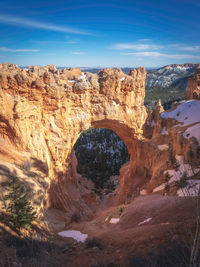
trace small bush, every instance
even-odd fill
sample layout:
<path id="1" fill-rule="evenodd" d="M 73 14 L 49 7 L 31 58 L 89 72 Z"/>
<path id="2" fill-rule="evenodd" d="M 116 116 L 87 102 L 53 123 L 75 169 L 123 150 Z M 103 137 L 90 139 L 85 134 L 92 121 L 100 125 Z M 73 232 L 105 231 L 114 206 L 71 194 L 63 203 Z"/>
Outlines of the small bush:
<path id="1" fill-rule="evenodd" d="M 120 215 L 122 214 L 125 208 L 124 207 L 120 207 L 119 209 Z"/>
<path id="2" fill-rule="evenodd" d="M 71 222 L 76 222 L 77 224 L 80 220 L 80 216 L 76 213 L 73 213 L 71 216 Z"/>
<path id="3" fill-rule="evenodd" d="M 86 240 L 85 244 L 87 248 L 98 247 L 100 249 L 104 248 L 103 247 L 102 243 L 101 242 L 98 238 L 94 237 L 91 239 Z"/>
<path id="4" fill-rule="evenodd" d="M 168 172 L 167 171 L 165 178 L 165 182 L 169 182 L 170 178 L 170 176 Z"/>
<path id="5" fill-rule="evenodd" d="M 176 182 L 178 188 L 180 189 L 181 188 L 185 188 L 187 186 L 188 182 L 187 180 L 188 180 L 186 172 L 184 172 L 184 173 L 180 180 L 178 182 L 177 180 L 177 184 Z"/>
<path id="6" fill-rule="evenodd" d="M 177 162 L 176 157 L 175 159 L 173 148 L 172 143 L 169 143 L 169 148 L 168 152 L 169 151 L 167 164 L 168 166 L 176 169 L 176 171 L 179 167 L 179 164 Z"/>
<path id="7" fill-rule="evenodd" d="M 165 192 L 168 193 L 169 193 L 170 189 L 170 185 L 167 183 L 165 186 Z"/>

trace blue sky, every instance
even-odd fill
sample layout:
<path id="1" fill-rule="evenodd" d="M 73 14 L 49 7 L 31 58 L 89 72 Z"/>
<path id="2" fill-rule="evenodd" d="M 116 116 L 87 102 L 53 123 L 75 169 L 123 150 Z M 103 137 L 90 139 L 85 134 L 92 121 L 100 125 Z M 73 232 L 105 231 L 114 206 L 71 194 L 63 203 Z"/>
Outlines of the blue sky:
<path id="1" fill-rule="evenodd" d="M 140 66 L 149 67 L 157 67 L 173 63 L 200 62 L 200 0 L 143 0 L 103 0 L 99 1 L 91 0 L 60 0 L 54 1 L 48 0 L 20 0 L 16 1 L 12 0 L 7 0 L 0 3 L 0 61 L 14 63 L 22 66 L 55 64 L 56 66 L 103 67 L 136 67 Z"/>

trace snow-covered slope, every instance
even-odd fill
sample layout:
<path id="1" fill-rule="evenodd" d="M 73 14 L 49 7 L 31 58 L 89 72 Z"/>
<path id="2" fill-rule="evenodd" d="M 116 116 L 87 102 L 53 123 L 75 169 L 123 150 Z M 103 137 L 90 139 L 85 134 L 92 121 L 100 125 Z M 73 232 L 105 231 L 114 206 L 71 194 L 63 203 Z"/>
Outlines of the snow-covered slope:
<path id="1" fill-rule="evenodd" d="M 162 118 L 167 119 L 169 118 L 177 120 L 178 123 L 177 126 L 184 126 L 182 127 L 188 126 L 188 127 L 183 133 L 183 137 L 187 139 L 194 137 L 198 142 L 200 145 L 200 101 L 198 100 L 191 100 L 187 101 L 182 101 L 180 105 L 177 106 L 174 110 L 170 111 L 163 112 L 161 115 Z"/>
<path id="2" fill-rule="evenodd" d="M 175 109 L 171 111 L 162 112 L 161 117 L 165 119 L 171 118 L 172 119 L 176 119 L 181 125 L 186 126 L 196 123 L 200 121 L 200 101 L 198 100 L 191 100 L 187 101 L 184 101 Z"/>
<path id="3" fill-rule="evenodd" d="M 198 64 L 179 64 L 181 65 L 173 64 L 175 65 L 170 65 L 154 70 L 149 70 L 147 75 L 146 82 L 146 87 L 149 88 L 157 87 L 162 88 L 175 88 L 184 90 L 186 87 L 188 78 L 190 78 L 195 71 Z"/>

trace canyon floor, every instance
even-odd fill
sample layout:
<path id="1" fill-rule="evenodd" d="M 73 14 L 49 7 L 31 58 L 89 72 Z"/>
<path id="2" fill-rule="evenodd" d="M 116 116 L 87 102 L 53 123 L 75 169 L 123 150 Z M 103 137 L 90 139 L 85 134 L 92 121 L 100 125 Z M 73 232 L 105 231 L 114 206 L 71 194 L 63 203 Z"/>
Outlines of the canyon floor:
<path id="1" fill-rule="evenodd" d="M 100 206 L 91 221 L 84 221 L 65 223 L 65 213 L 55 209 L 51 209 L 47 211 L 45 216 L 46 224 L 46 233 L 44 228 L 40 229 L 35 226 L 33 233 L 32 239 L 22 239 L 10 229 L 1 225 L 1 248 L 0 252 L 1 256 L 1 266 L 64 266 L 170 266 L 188 266 L 189 253 L 195 226 L 195 209 L 196 203 L 195 198 L 157 195 L 152 195 L 140 196 L 134 199 L 130 204 L 117 206 L 111 200 L 103 199 Z M 58 233 L 67 230 L 76 230 L 88 235 L 89 242 L 84 243 L 74 241 L 74 239 L 59 236 Z M 119 218 L 119 222 L 115 224 L 108 222 L 113 218 Z"/>

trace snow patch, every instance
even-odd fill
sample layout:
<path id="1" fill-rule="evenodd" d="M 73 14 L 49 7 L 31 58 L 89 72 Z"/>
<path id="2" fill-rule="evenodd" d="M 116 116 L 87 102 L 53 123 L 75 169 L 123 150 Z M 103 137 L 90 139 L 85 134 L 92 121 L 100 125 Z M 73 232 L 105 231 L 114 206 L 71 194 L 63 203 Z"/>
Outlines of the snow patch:
<path id="1" fill-rule="evenodd" d="M 77 81 L 74 80 L 68 80 L 69 83 L 73 83 Z"/>
<path id="2" fill-rule="evenodd" d="M 122 81 L 123 81 L 127 78 L 123 77 L 119 80 Z"/>
<path id="3" fill-rule="evenodd" d="M 177 193 L 177 195 L 181 197 L 188 196 L 198 196 L 198 193 L 200 189 L 200 180 L 188 180 L 187 183 L 186 187 L 178 190 Z"/>
<path id="4" fill-rule="evenodd" d="M 163 151 L 164 150 L 168 150 L 169 148 L 168 144 L 162 144 L 164 145 L 159 145 L 157 146 L 159 150 Z"/>
<path id="5" fill-rule="evenodd" d="M 151 218 L 147 218 L 147 219 L 139 223 L 138 226 L 142 225 L 146 223 L 147 223 L 153 219 Z"/>
<path id="6" fill-rule="evenodd" d="M 178 170 L 166 170 L 164 173 L 164 174 L 167 173 L 169 174 L 171 178 L 170 177 L 169 183 L 171 183 L 175 181 L 179 181 L 183 175 L 185 173 L 187 177 L 190 177 L 194 175 L 200 171 L 200 169 L 193 169 L 190 164 L 184 164 L 184 159 L 182 155 L 176 155 L 176 159 L 179 166 Z"/>
<path id="7" fill-rule="evenodd" d="M 187 139 L 192 138 L 190 137 L 195 137 L 200 145 L 200 123 L 199 123 L 195 125 L 190 127 L 183 133 L 183 137 Z"/>
<path id="8" fill-rule="evenodd" d="M 106 223 L 109 219 L 109 217 L 106 217 L 105 221 Z"/>
<path id="9" fill-rule="evenodd" d="M 163 173 L 166 174 L 168 173 L 170 177 L 168 184 L 171 184 L 171 183 L 180 181 L 180 180 L 183 176 L 185 173 L 188 178 L 196 174 L 200 171 L 200 168 L 194 169 L 188 164 L 184 164 L 184 159 L 182 155 L 176 155 L 176 159 L 179 166 L 178 170 L 167 170 Z M 153 192 L 156 192 L 165 189 L 165 187 L 167 184 L 167 183 L 164 183 L 153 189 Z M 187 182 L 191 181 L 193 180 L 190 180 Z"/>
<path id="10" fill-rule="evenodd" d="M 111 218 L 110 223 L 113 224 L 117 224 L 120 220 L 120 218 Z"/>
<path id="11" fill-rule="evenodd" d="M 177 108 L 171 111 L 167 111 L 162 113 L 161 116 L 162 118 L 167 119 L 169 118 L 174 119 L 181 123 L 179 125 L 185 126 L 199 122 L 200 122 L 200 115 L 199 117 L 200 111 L 200 101 L 198 100 L 190 100 L 180 104 Z"/>
<path id="12" fill-rule="evenodd" d="M 80 79 L 85 81 L 87 77 L 85 73 L 82 73 L 80 77 Z"/>
<path id="13" fill-rule="evenodd" d="M 153 189 L 153 192 L 161 191 L 161 190 L 165 189 L 166 183 L 165 183 L 163 184 L 162 184 L 157 187 Z"/>
<path id="14" fill-rule="evenodd" d="M 164 127 L 163 129 L 162 127 L 161 134 L 162 135 L 168 135 L 168 130 L 167 132 L 166 127 Z"/>
<path id="15" fill-rule="evenodd" d="M 152 127 L 154 127 L 156 124 L 154 120 L 151 121 L 151 122 L 148 120 L 146 121 L 147 125 L 148 125 Z"/>
<path id="16" fill-rule="evenodd" d="M 75 240 L 79 242 L 83 242 L 83 244 L 86 240 L 88 236 L 87 234 L 83 234 L 79 231 L 75 230 L 66 230 L 68 231 L 63 231 L 58 233 L 58 235 L 59 235 L 63 237 L 69 237 L 74 239 Z"/>

